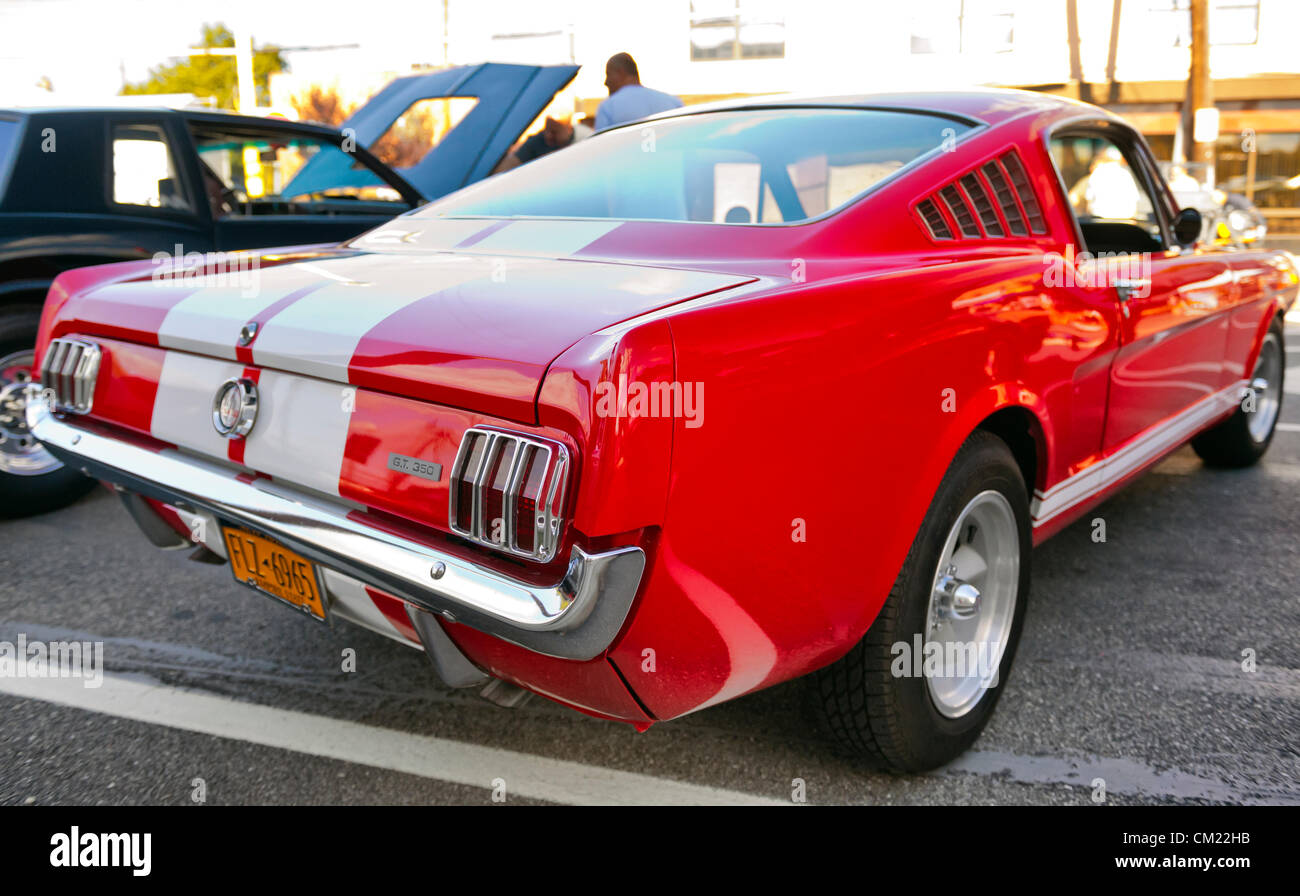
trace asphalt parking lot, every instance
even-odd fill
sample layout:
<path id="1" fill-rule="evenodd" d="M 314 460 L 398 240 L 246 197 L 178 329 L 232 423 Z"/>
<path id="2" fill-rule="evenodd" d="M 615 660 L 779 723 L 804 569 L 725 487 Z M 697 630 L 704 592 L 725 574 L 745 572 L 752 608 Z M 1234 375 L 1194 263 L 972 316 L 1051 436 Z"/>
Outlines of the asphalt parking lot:
<path id="1" fill-rule="evenodd" d="M 1032 596 L 1017 662 L 995 717 L 974 750 L 950 767 L 925 776 L 901 778 L 870 771 L 823 740 L 805 709 L 806 685 L 794 682 L 637 733 L 627 726 L 591 719 L 539 699 L 511 711 L 439 686 L 423 654 L 357 628 L 316 625 L 236 584 L 225 568 L 192 563 L 150 547 L 112 497 L 102 490 L 63 512 L 0 524 L 0 639 L 103 641 L 105 679 L 97 689 L 74 680 L 0 679 L 0 804 L 194 804 L 423 804 L 791 801 L 801 779 L 807 803 L 903 804 L 1300 803 L 1300 553 L 1300 361 L 1290 369 L 1280 432 L 1261 466 L 1235 473 L 1206 470 L 1187 447 L 1034 553 Z M 1291 357 L 1300 357 L 1300 325 L 1287 328 Z M 1106 520 L 1106 542 L 1092 541 L 1094 517 Z M 341 670 L 346 648 L 356 651 L 356 671 Z"/>

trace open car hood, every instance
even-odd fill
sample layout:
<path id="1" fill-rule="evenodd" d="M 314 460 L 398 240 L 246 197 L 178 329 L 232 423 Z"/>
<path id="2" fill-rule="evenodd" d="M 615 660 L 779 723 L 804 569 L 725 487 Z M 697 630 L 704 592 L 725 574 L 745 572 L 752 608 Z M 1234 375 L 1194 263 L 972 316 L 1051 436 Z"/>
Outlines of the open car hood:
<path id="1" fill-rule="evenodd" d="M 578 65 L 537 66 L 497 63 L 483 63 L 394 79 L 344 122 L 340 129 L 369 149 L 414 103 L 431 98 L 470 97 L 479 100 L 472 110 L 414 166 L 394 169 L 420 192 L 427 202 L 486 177 L 523 131 L 576 75 Z M 373 186 L 374 177 L 334 152 L 311 159 L 293 179 L 285 193 L 309 193 L 329 188 Z"/>

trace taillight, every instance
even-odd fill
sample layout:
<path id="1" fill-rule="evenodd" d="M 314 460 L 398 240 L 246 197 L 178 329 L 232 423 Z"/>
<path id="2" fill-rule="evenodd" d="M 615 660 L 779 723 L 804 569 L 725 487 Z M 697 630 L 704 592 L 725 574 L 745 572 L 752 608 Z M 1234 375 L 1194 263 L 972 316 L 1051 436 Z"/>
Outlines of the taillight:
<path id="1" fill-rule="evenodd" d="M 472 428 L 465 433 L 451 473 L 449 522 L 452 529 L 476 542 L 520 556 L 543 561 L 551 559 L 556 552 L 563 526 L 562 514 L 568 470 L 568 454 L 563 445 L 509 433 Z"/>
<path id="2" fill-rule="evenodd" d="M 79 414 L 88 413 L 91 409 L 101 358 L 101 350 L 93 343 L 72 339 L 61 338 L 51 340 L 46 349 L 41 368 L 41 383 L 44 390 L 52 394 L 54 406 L 57 410 Z"/>

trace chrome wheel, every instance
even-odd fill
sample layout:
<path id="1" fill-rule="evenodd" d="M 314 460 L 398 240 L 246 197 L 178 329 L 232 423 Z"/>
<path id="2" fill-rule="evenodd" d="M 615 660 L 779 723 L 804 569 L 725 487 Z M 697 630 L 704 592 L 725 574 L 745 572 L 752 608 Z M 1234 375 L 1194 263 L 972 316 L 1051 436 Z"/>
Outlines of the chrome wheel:
<path id="1" fill-rule="evenodd" d="M 1275 332 L 1270 331 L 1265 338 L 1248 388 L 1254 399 L 1253 410 L 1246 411 L 1248 428 L 1251 438 L 1258 444 L 1267 440 L 1275 425 L 1281 404 L 1282 370 L 1282 348 Z"/>
<path id="2" fill-rule="evenodd" d="M 960 718 L 976 706 L 989 688 L 997 685 L 997 673 L 1012 633 L 1020 575 L 1020 541 L 1016 518 L 1008 499 L 998 490 L 986 490 L 975 496 L 961 512 L 948 534 L 933 577 L 926 625 L 925 646 L 927 690 L 936 709 L 947 718 Z M 936 675 L 929 661 L 936 653 L 941 667 Z"/>
<path id="3" fill-rule="evenodd" d="M 63 467 L 30 433 L 27 427 L 25 390 L 31 381 L 35 357 L 34 350 L 28 349 L 0 357 L 0 473 L 24 476 L 40 476 Z"/>

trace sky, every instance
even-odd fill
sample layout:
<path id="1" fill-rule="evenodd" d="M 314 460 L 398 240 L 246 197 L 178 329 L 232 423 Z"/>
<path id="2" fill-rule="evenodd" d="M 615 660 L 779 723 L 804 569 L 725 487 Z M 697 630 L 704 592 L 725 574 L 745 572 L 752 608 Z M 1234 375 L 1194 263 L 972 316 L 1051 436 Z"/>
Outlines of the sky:
<path id="1" fill-rule="evenodd" d="M 139 81 L 146 77 L 150 68 L 198 43 L 203 23 L 220 21 L 231 27 L 243 18 L 250 23 L 255 43 L 297 45 L 361 44 L 359 49 L 291 53 L 286 56 L 293 71 L 310 77 L 318 72 L 326 75 L 350 68 L 373 71 L 406 69 L 412 64 L 442 62 L 442 4 L 436 0 L 383 0 L 380 15 L 358 15 L 367 5 L 356 0 L 314 0 L 305 3 L 280 0 L 222 0 L 213 3 L 194 0 L 0 0 L 0 102 L 16 102 L 30 94 L 39 78 L 49 78 L 60 102 L 84 101 L 116 94 L 124 81 Z M 474 27 L 472 8 L 487 4 L 465 4 L 456 11 L 458 18 L 471 17 L 463 26 Z"/>

